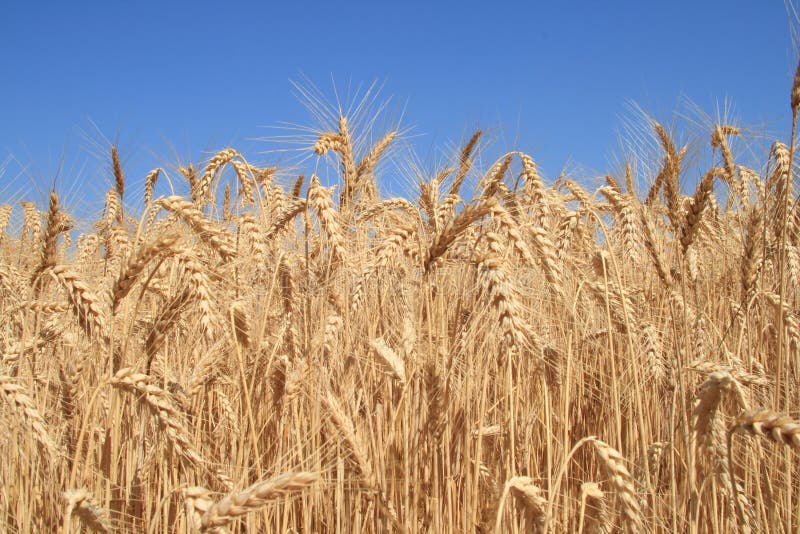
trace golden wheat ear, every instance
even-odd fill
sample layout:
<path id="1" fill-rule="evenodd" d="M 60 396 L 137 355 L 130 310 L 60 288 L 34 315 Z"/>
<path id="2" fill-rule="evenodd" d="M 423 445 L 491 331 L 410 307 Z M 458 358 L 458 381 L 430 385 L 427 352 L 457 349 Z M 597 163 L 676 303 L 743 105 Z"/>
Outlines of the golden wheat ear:
<path id="1" fill-rule="evenodd" d="M 257 483 L 242 491 L 229 494 L 221 500 L 212 504 L 203 514 L 200 519 L 200 532 L 221 533 L 226 532 L 225 528 L 237 518 L 257 510 L 272 501 L 292 493 L 301 491 L 311 486 L 319 480 L 319 475 L 315 473 L 303 472 L 286 473 L 272 479 Z"/>
<path id="2" fill-rule="evenodd" d="M 730 433 L 741 432 L 754 436 L 760 436 L 776 443 L 781 443 L 795 449 L 800 449 L 800 423 L 789 416 L 780 414 L 771 410 L 752 410 L 739 415 L 729 429 Z"/>
<path id="3" fill-rule="evenodd" d="M 34 437 L 50 462 L 57 462 L 61 452 L 60 448 L 51 436 L 44 419 L 29 393 L 23 386 L 15 382 L 13 377 L 0 375 L 0 397 L 17 413 L 23 424 Z"/>
<path id="4" fill-rule="evenodd" d="M 639 498 L 636 491 L 635 482 L 625 464 L 625 460 L 621 453 L 603 441 L 595 438 L 591 442 L 607 473 L 611 483 L 616 488 L 622 514 L 626 520 L 626 529 L 631 532 L 640 532 L 644 530 L 644 519 Z"/>
<path id="5" fill-rule="evenodd" d="M 506 497 L 509 493 L 515 498 L 519 508 L 524 513 L 526 530 L 528 532 L 543 534 L 546 530 L 547 506 L 547 500 L 544 496 L 544 491 L 536 485 L 532 477 L 522 476 L 516 476 L 507 481 L 503 492 L 499 501 L 494 530 L 495 534 L 500 532 L 503 508 Z"/>
<path id="6" fill-rule="evenodd" d="M 734 505 L 739 522 L 744 532 L 750 532 L 753 526 L 758 524 L 752 520 L 751 510 L 745 509 L 746 495 L 740 494 L 743 490 L 736 481 L 732 448 L 733 444 L 733 435 L 738 432 L 754 436 L 759 436 L 776 443 L 783 444 L 795 450 L 800 449 L 800 423 L 793 418 L 768 409 L 758 409 L 742 412 L 728 428 L 727 442 L 728 475 L 732 483 Z"/>
<path id="7" fill-rule="evenodd" d="M 65 491 L 63 495 L 66 502 L 66 508 L 64 514 L 63 532 L 67 533 L 71 531 L 70 522 L 71 516 L 77 516 L 82 524 L 90 530 L 94 532 L 109 533 L 113 531 L 110 521 L 108 517 L 108 512 L 95 500 L 90 492 L 84 488 L 81 489 Z"/>

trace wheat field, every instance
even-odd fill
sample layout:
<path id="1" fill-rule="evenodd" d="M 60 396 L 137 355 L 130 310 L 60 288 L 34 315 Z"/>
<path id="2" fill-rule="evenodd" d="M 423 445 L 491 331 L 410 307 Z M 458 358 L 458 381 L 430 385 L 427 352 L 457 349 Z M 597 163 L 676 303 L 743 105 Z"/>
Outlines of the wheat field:
<path id="1" fill-rule="evenodd" d="M 333 167 L 338 184 L 326 188 L 316 175 L 290 177 L 279 168 L 253 165 L 236 149 L 223 149 L 205 162 L 149 172 L 138 191 L 128 188 L 116 146 L 108 154 L 114 180 L 97 221 L 74 221 L 53 189 L 47 206 L 26 202 L 0 206 L 0 418 L 6 461 L 0 464 L 0 529 L 4 532 L 796 532 L 800 527 L 798 380 L 800 376 L 800 206 L 795 199 L 794 124 L 791 139 L 771 142 L 751 164 L 744 131 L 729 124 L 713 124 L 702 147 L 685 146 L 654 120 L 643 126 L 659 146 L 649 174 L 628 169 L 594 191 L 564 175 L 547 184 L 531 155 L 514 150 L 483 168 L 475 162 L 483 135 L 477 131 L 444 166 L 420 177 L 414 195 L 381 198 L 377 171 L 399 132 L 372 132 L 343 116 L 307 144 L 308 160 Z M 687 162 L 687 153 L 709 150 L 712 164 L 699 171 Z M 156 195 L 169 175 L 190 193 Z M 795 120 L 800 106 L 800 69 L 789 99 Z"/>

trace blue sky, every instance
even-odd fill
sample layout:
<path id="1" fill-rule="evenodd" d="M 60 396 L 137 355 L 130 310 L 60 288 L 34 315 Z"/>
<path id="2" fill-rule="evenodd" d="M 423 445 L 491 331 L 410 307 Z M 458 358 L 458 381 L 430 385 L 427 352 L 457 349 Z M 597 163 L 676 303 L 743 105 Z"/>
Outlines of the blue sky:
<path id="1" fill-rule="evenodd" d="M 390 118 L 401 116 L 409 141 L 422 161 L 433 161 L 479 127 L 489 130 L 496 146 L 529 151 L 551 180 L 568 164 L 589 176 L 610 170 L 619 151 L 618 135 L 632 101 L 665 123 L 689 99 L 713 117 L 719 109 L 730 108 L 738 122 L 775 135 L 785 135 L 789 120 L 789 89 L 797 62 L 788 13 L 781 0 L 693 2 L 350 2 L 275 2 L 211 4 L 200 2 L 7 2 L 0 25 L 0 162 L 7 161 L 0 179 L 0 202 L 23 195 L 38 199 L 60 170 L 59 185 L 77 200 L 81 195 L 96 196 L 110 184 L 104 150 L 106 140 L 118 143 L 126 173 L 135 182 L 154 166 L 176 164 L 179 158 L 203 160 L 213 151 L 232 144 L 259 161 L 282 163 L 287 155 L 258 153 L 273 146 L 253 139 L 282 133 L 264 128 L 286 122 L 315 126 L 314 120 L 295 96 L 290 80 L 309 80 L 333 100 L 333 79 L 341 97 L 354 87 L 379 81 L 382 97 L 392 97 Z"/>

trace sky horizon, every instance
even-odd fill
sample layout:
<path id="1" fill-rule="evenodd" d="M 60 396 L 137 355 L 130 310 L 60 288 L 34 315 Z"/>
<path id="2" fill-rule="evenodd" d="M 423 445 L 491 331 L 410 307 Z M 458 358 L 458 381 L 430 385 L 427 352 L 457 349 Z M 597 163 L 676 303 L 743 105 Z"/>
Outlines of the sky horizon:
<path id="1" fill-rule="evenodd" d="M 664 123 L 699 120 L 694 106 L 709 116 L 726 115 L 767 139 L 786 137 L 790 125 L 789 93 L 796 66 L 793 19 L 783 2 L 702 2 L 675 2 L 660 6 L 629 2 L 580 3 L 571 9 L 520 3 L 500 5 L 408 2 L 382 10 L 378 4 L 290 4 L 238 3 L 224 9 L 204 4 L 170 3 L 48 5 L 13 4 L 0 24 L 0 68 L 9 75 L 0 88 L 0 203 L 29 198 L 41 203 L 53 182 L 73 206 L 99 199 L 111 184 L 107 148 L 117 144 L 130 182 L 138 185 L 152 167 L 203 161 L 222 148 L 233 146 L 257 163 L 286 165 L 297 161 L 294 155 L 275 152 L 263 138 L 292 132 L 265 128 L 286 123 L 319 127 L 298 98 L 292 81 L 317 88 L 327 100 L 352 104 L 346 93 L 375 84 L 382 88 L 376 104 L 392 99 L 372 135 L 379 136 L 399 121 L 406 143 L 425 167 L 439 161 L 479 128 L 487 132 L 495 151 L 518 149 L 530 153 L 550 182 L 567 166 L 582 179 L 614 171 L 621 154 L 619 136 L 636 117 L 636 106 Z M 405 161 L 384 172 L 388 190 L 410 194 Z M 307 160 L 304 171 L 315 169 L 314 160 Z"/>

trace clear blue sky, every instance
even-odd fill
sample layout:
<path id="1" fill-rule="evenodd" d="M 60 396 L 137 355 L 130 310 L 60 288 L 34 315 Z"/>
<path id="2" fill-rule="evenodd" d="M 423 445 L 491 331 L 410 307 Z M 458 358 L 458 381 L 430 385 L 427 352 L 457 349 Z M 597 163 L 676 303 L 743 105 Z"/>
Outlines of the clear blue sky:
<path id="1" fill-rule="evenodd" d="M 294 95 L 290 81 L 306 77 L 332 97 L 331 78 L 339 88 L 379 81 L 415 137 L 410 141 L 423 160 L 457 143 L 475 127 L 489 128 L 500 145 L 530 151 L 551 180 L 569 160 L 600 174 L 611 166 L 627 102 L 634 101 L 664 122 L 685 97 L 711 114 L 728 99 L 739 122 L 783 135 L 789 123 L 789 91 L 796 59 L 786 7 L 780 0 L 727 1 L 625 2 L 278 2 L 207 4 L 200 2 L 7 2 L 0 23 L 0 163 L 13 156 L 0 178 L 0 202 L 25 193 L 36 182 L 48 184 L 59 169 L 74 198 L 77 188 L 92 183 L 98 192 L 110 184 L 98 147 L 105 137 L 119 144 L 128 177 L 141 175 L 154 166 L 176 164 L 176 156 L 203 160 L 212 151 L 232 144 L 250 155 L 269 147 L 252 139 L 277 133 L 261 127 L 286 122 L 314 125 L 312 118 Z"/>

